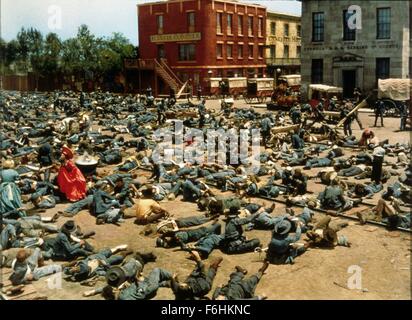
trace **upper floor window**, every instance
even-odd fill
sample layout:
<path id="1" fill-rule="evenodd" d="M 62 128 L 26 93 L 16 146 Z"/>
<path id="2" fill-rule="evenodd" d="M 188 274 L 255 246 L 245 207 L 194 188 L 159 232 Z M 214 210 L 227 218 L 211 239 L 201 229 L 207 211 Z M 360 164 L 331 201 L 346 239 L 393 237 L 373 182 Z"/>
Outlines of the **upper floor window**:
<path id="1" fill-rule="evenodd" d="M 301 25 L 297 25 L 297 37 L 301 37 Z"/>
<path id="2" fill-rule="evenodd" d="M 163 33 L 164 23 L 164 19 L 163 15 L 157 15 L 157 26 L 158 34 L 159 34 Z"/>
<path id="3" fill-rule="evenodd" d="M 376 79 L 388 79 L 390 76 L 390 58 L 377 58 L 376 61 Z"/>
<path id="4" fill-rule="evenodd" d="M 354 13 L 351 14 L 347 11 L 349 10 L 344 10 L 343 13 L 343 40 L 349 41 L 353 41 L 356 40 L 356 29 L 354 29 L 350 28 L 348 22 L 350 18 Z"/>
<path id="5" fill-rule="evenodd" d="M 217 44 L 216 47 L 216 54 L 217 58 L 223 58 L 223 45 L 221 44 Z"/>
<path id="6" fill-rule="evenodd" d="M 378 8 L 377 11 L 377 39 L 390 39 L 391 35 L 391 9 L 389 8 Z"/>
<path id="7" fill-rule="evenodd" d="M 238 58 L 242 59 L 243 57 L 243 45 L 238 45 Z"/>
<path id="8" fill-rule="evenodd" d="M 188 28 L 189 32 L 194 32 L 195 26 L 195 12 L 188 12 L 187 14 L 187 18 Z"/>
<path id="9" fill-rule="evenodd" d="M 270 47 L 270 58 L 275 58 L 276 56 L 276 47 L 277 46 L 273 45 L 271 46 Z"/>
<path id="10" fill-rule="evenodd" d="M 324 13 L 322 12 L 315 12 L 317 13 L 313 13 L 312 20 L 312 41 L 315 42 L 320 42 L 324 41 Z"/>
<path id="11" fill-rule="evenodd" d="M 284 47 L 284 53 L 283 58 L 289 58 L 289 47 L 290 46 L 286 45 Z"/>
<path id="12" fill-rule="evenodd" d="M 238 15 L 238 35 L 243 35 L 243 17 L 242 15 Z"/>
<path id="13" fill-rule="evenodd" d="M 248 16 L 248 34 L 249 36 L 253 36 L 253 16 Z"/>
<path id="14" fill-rule="evenodd" d="M 263 36 L 263 18 L 259 17 L 258 20 L 258 36 L 261 37 Z"/>
<path id="15" fill-rule="evenodd" d="M 216 27 L 217 33 L 221 34 L 222 32 L 222 13 L 218 12 L 220 13 L 217 13 L 216 20 Z"/>
<path id="16" fill-rule="evenodd" d="M 228 35 L 232 34 L 232 28 L 233 20 L 233 16 L 232 14 L 228 14 L 227 17 L 227 34 L 230 34 Z"/>
<path id="17" fill-rule="evenodd" d="M 311 80 L 312 84 L 316 84 L 323 83 L 323 59 L 314 59 L 312 60 L 311 71 Z"/>
<path id="18" fill-rule="evenodd" d="M 297 50 L 296 53 L 296 57 L 299 58 L 301 57 L 301 46 L 297 46 L 296 49 Z"/>
<path id="19" fill-rule="evenodd" d="M 276 22 L 271 22 L 270 25 L 271 35 L 276 35 Z"/>
<path id="20" fill-rule="evenodd" d="M 196 60 L 195 55 L 195 44 L 181 44 L 178 46 L 179 50 L 179 61 L 194 61 Z"/>
<path id="21" fill-rule="evenodd" d="M 254 55 L 253 48 L 254 46 L 253 45 L 249 45 L 248 48 L 248 57 L 252 59 L 253 59 Z"/>
<path id="22" fill-rule="evenodd" d="M 264 46 L 258 46 L 258 56 L 261 60 L 263 58 L 264 54 Z"/>
<path id="23" fill-rule="evenodd" d="M 287 37 L 289 36 L 289 24 L 285 23 L 284 26 L 284 36 Z"/>
<path id="24" fill-rule="evenodd" d="M 227 52 L 226 51 L 227 55 L 227 58 L 233 58 L 233 45 L 231 44 L 227 44 L 226 48 Z"/>

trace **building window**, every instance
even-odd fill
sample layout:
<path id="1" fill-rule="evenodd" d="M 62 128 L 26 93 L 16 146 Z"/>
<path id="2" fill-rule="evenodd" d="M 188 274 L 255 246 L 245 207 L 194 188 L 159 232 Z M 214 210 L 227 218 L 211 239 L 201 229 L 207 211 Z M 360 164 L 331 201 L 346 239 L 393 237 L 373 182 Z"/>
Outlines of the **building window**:
<path id="1" fill-rule="evenodd" d="M 318 13 L 313 13 L 312 20 L 312 41 L 315 42 L 320 42 L 324 41 L 324 13 L 322 12 L 316 12 Z"/>
<path id="2" fill-rule="evenodd" d="M 390 39 L 391 35 L 391 9 L 389 8 L 378 8 L 377 11 L 377 39 Z"/>
<path id="3" fill-rule="evenodd" d="M 297 25 L 297 37 L 301 37 L 301 25 Z"/>
<path id="4" fill-rule="evenodd" d="M 319 84 L 323 82 L 323 59 L 313 59 L 312 61 L 311 72 L 312 80 L 311 78 L 311 83 L 314 84 Z"/>
<path id="5" fill-rule="evenodd" d="M 181 44 L 178 46 L 179 50 L 179 61 L 194 61 L 196 60 L 195 55 L 195 44 Z"/>
<path id="6" fill-rule="evenodd" d="M 162 34 L 163 33 L 164 23 L 164 19 L 163 15 L 157 15 L 157 26 L 158 34 Z"/>
<path id="7" fill-rule="evenodd" d="M 353 29 L 349 28 L 348 21 L 351 16 L 357 12 L 353 12 L 351 15 L 348 11 L 349 10 L 344 10 L 343 13 L 343 40 L 348 41 L 355 41 L 356 39 L 356 29 Z"/>
<path id="8" fill-rule="evenodd" d="M 253 16 L 248 16 L 248 34 L 249 36 L 253 36 Z"/>
<path id="9" fill-rule="evenodd" d="M 299 58 L 301 57 L 301 46 L 297 46 L 296 51 L 297 49 L 296 53 L 296 57 Z"/>
<path id="10" fill-rule="evenodd" d="M 216 29 L 218 34 L 222 34 L 222 13 L 217 13 L 216 20 L 217 18 L 216 23 Z"/>
<path id="11" fill-rule="evenodd" d="M 263 18 L 260 18 L 259 16 L 258 21 L 258 36 L 261 37 L 263 36 Z"/>
<path id="12" fill-rule="evenodd" d="M 195 12 L 188 12 L 187 14 L 187 18 L 188 28 L 189 32 L 194 32 L 195 26 Z"/>
<path id="13" fill-rule="evenodd" d="M 164 45 L 162 44 L 158 44 L 160 45 L 157 45 L 158 59 L 161 60 L 159 59 L 164 59 L 165 57 L 165 52 Z"/>
<path id="14" fill-rule="evenodd" d="M 217 58 L 223 58 L 223 45 L 221 44 L 217 44 L 216 49 L 217 50 L 216 53 Z"/>
<path id="15" fill-rule="evenodd" d="M 285 37 L 289 37 L 289 24 L 285 23 L 284 26 L 284 35 Z"/>
<path id="16" fill-rule="evenodd" d="M 270 58 L 275 58 L 276 56 L 276 47 L 277 46 L 273 45 L 271 46 L 270 47 Z"/>
<path id="17" fill-rule="evenodd" d="M 253 59 L 254 56 L 253 49 L 254 46 L 253 45 L 249 45 L 248 48 L 248 57 Z"/>
<path id="18" fill-rule="evenodd" d="M 271 22 L 270 25 L 271 35 L 276 35 L 276 22 Z"/>
<path id="19" fill-rule="evenodd" d="M 242 15 L 238 15 L 238 35 L 243 35 L 243 17 Z"/>
<path id="20" fill-rule="evenodd" d="M 231 35 L 232 33 L 232 26 L 233 16 L 232 14 L 228 14 L 227 17 L 227 34 Z"/>
<path id="21" fill-rule="evenodd" d="M 227 44 L 226 48 L 227 52 L 227 58 L 233 58 L 233 45 L 231 44 Z"/>
<path id="22" fill-rule="evenodd" d="M 289 47 L 288 45 L 284 45 L 284 51 L 283 58 L 289 58 Z"/>
<path id="23" fill-rule="evenodd" d="M 264 47 L 262 46 L 258 46 L 258 55 L 259 59 L 262 59 L 264 55 Z"/>
<path id="24" fill-rule="evenodd" d="M 377 58 L 376 61 L 376 79 L 388 79 L 390 76 L 390 58 Z"/>
<path id="25" fill-rule="evenodd" d="M 409 30 L 410 30 L 412 30 L 412 7 L 411 5 L 409 16 Z M 410 35 L 410 39 L 412 40 L 412 32 L 410 31 L 409 31 Z"/>
<path id="26" fill-rule="evenodd" d="M 238 45 L 238 57 L 239 59 L 243 59 L 243 45 Z"/>

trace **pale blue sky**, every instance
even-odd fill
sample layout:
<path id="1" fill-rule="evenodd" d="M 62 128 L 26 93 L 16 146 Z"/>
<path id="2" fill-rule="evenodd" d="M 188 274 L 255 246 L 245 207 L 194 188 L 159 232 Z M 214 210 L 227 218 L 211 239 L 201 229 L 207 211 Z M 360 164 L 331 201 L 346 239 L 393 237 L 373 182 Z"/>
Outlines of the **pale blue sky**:
<path id="1" fill-rule="evenodd" d="M 65 39 L 74 36 L 79 25 L 83 24 L 87 24 L 93 33 L 99 36 L 108 36 L 113 32 L 121 32 L 134 44 L 138 43 L 137 32 L 137 14 L 136 5 L 140 3 L 151 2 L 147 0 L 0 0 L 1 6 L 1 36 L 6 40 L 10 40 L 15 37 L 18 31 L 23 27 L 33 27 L 39 29 L 44 35 L 51 31 L 56 32 L 61 38 Z M 271 0 L 267 1 L 253 0 L 243 0 L 243 2 L 257 3 L 265 6 L 272 11 L 283 12 L 297 15 L 301 15 L 301 3 L 294 0 Z M 53 4 L 61 8 L 62 25 L 61 29 L 53 30 L 49 28 L 48 23 L 50 16 L 48 10 Z"/>

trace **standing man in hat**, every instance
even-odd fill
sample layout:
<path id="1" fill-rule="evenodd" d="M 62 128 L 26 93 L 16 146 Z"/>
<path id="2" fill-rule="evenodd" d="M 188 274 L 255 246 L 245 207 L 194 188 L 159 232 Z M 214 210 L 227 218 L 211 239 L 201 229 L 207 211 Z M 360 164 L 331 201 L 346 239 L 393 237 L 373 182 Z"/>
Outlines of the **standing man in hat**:
<path id="1" fill-rule="evenodd" d="M 401 102 L 400 107 L 400 115 L 401 119 L 400 126 L 400 131 L 405 131 L 406 129 L 406 124 L 408 116 L 408 108 L 406 103 L 405 102 Z"/>
<path id="2" fill-rule="evenodd" d="M 343 124 L 344 126 L 344 132 L 345 136 L 351 136 L 352 134 L 352 130 L 351 126 L 353 119 L 353 115 L 348 116 L 349 113 L 349 109 L 346 102 L 342 109 L 340 115 L 341 120 L 344 119 L 345 119 Z"/>
<path id="3" fill-rule="evenodd" d="M 271 128 L 273 125 L 273 124 L 269 116 L 267 114 L 261 121 L 260 125 L 261 127 L 263 144 L 266 148 L 267 146 L 267 144 L 270 137 L 271 132 Z"/>
<path id="4" fill-rule="evenodd" d="M 381 121 L 381 126 L 384 127 L 383 119 L 383 115 L 385 110 L 385 105 L 383 101 L 381 100 L 377 100 L 375 104 L 375 118 L 374 127 L 378 126 L 377 125 L 378 118 L 380 117 Z"/>
<path id="5" fill-rule="evenodd" d="M 165 101 L 163 98 L 156 106 L 157 110 L 157 114 L 158 116 L 157 121 L 159 125 L 163 125 L 165 123 L 166 119 L 166 114 L 165 116 L 166 108 Z"/>
<path id="6" fill-rule="evenodd" d="M 239 208 L 235 207 L 231 207 L 228 215 L 226 220 L 226 224 L 224 236 L 224 240 L 222 242 L 222 250 L 228 254 L 234 254 L 250 252 L 261 245 L 259 239 L 255 239 L 247 240 L 245 236 L 243 236 L 243 230 L 242 226 L 251 222 L 258 217 L 259 213 L 252 214 L 252 215 L 246 218 L 239 218 Z"/>
<path id="7" fill-rule="evenodd" d="M 199 123 L 199 128 L 203 128 L 204 124 L 205 124 L 206 116 L 206 108 L 205 103 L 206 105 L 206 100 L 204 99 L 203 98 L 201 102 L 197 107 L 198 111 Z"/>

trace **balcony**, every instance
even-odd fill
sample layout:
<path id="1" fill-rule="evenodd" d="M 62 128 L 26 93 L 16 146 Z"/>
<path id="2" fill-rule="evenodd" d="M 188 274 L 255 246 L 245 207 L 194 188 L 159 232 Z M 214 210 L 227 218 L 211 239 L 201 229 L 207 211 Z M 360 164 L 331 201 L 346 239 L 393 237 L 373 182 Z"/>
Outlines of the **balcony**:
<path id="1" fill-rule="evenodd" d="M 299 58 L 268 58 L 266 59 L 266 63 L 267 65 L 282 66 L 297 66 L 301 64 L 301 59 Z"/>

